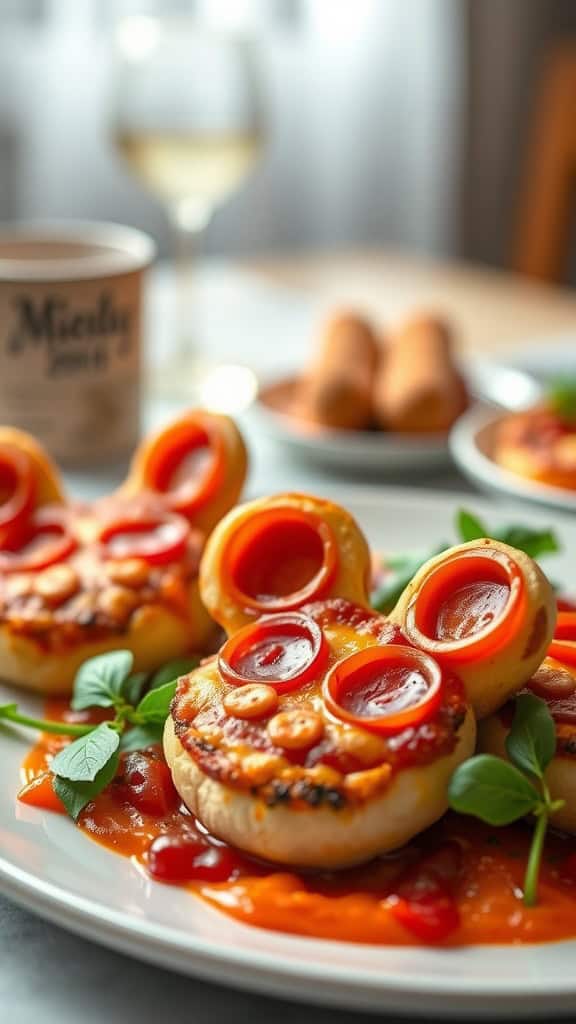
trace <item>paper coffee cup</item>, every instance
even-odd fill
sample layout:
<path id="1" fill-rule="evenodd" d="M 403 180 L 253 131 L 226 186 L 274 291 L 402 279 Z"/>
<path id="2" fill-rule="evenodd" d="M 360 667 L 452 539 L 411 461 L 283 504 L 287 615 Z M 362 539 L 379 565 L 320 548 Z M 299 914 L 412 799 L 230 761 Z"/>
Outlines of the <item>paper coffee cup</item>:
<path id="1" fill-rule="evenodd" d="M 138 440 L 140 423 L 142 298 L 144 272 L 154 258 L 155 244 L 147 235 L 131 228 L 105 223 L 63 222 L 0 225 L 0 423 L 29 431 L 62 463 L 79 466 L 123 459 Z"/>

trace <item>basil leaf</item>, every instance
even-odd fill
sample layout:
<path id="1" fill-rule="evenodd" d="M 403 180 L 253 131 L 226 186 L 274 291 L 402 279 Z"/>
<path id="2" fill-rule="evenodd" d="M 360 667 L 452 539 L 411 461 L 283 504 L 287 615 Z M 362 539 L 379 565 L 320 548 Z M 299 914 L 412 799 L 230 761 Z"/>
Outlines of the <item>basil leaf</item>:
<path id="1" fill-rule="evenodd" d="M 529 780 L 515 767 L 502 759 L 491 755 L 478 755 L 465 762 L 456 769 L 449 784 L 448 795 L 450 805 L 454 810 L 477 817 L 491 825 L 498 826 L 508 824 L 524 816 L 537 807 L 541 801 L 539 793 Z"/>
<path id="2" fill-rule="evenodd" d="M 76 782 L 91 782 L 95 780 L 98 773 L 117 750 L 119 745 L 119 734 L 106 723 L 101 723 L 88 734 L 79 738 L 62 749 L 53 759 L 50 768 L 54 774 L 66 779 Z"/>
<path id="3" fill-rule="evenodd" d="M 103 766 L 92 781 L 74 781 L 55 775 L 52 781 L 53 789 L 64 805 L 69 815 L 76 821 L 84 807 L 111 782 L 117 772 L 119 757 L 116 751 Z"/>
<path id="4" fill-rule="evenodd" d="M 147 679 L 147 673 L 143 672 L 138 672 L 130 675 L 126 678 L 122 686 L 121 694 L 125 701 L 131 705 L 135 706 L 140 698 Z"/>
<path id="5" fill-rule="evenodd" d="M 159 723 L 152 723 L 140 726 L 136 726 L 129 729 L 123 734 L 120 740 L 120 748 L 122 752 L 127 752 L 144 749 L 152 745 L 161 744 L 163 733 L 163 725 Z"/>
<path id="6" fill-rule="evenodd" d="M 557 414 L 565 421 L 569 423 L 576 422 L 576 378 L 572 378 L 568 377 L 555 380 L 550 383 L 547 394 L 548 403 Z"/>
<path id="7" fill-rule="evenodd" d="M 537 777 L 542 778 L 555 753 L 556 747 L 556 734 L 554 722 L 545 702 L 533 694 L 525 693 L 517 697 L 514 717 L 512 727 L 506 739 L 506 750 L 511 761 L 521 770 Z"/>
<path id="8" fill-rule="evenodd" d="M 481 520 L 472 513 L 464 508 L 460 508 L 457 513 L 456 520 L 456 529 L 460 539 L 463 543 L 490 536 L 486 526 Z"/>
<path id="9" fill-rule="evenodd" d="M 554 531 L 550 529 L 541 530 L 514 524 L 497 530 L 491 530 L 482 520 L 466 509 L 462 508 L 457 512 L 456 523 L 456 529 L 461 541 L 467 542 L 484 537 L 493 538 L 525 552 L 531 557 L 535 558 L 548 553 L 554 553 L 560 550 L 560 545 Z"/>
<path id="10" fill-rule="evenodd" d="M 136 709 L 136 713 L 144 718 L 146 724 L 151 723 L 163 724 L 168 716 L 170 705 L 176 691 L 177 684 L 177 680 L 175 680 L 149 691 L 141 700 Z"/>
<path id="11" fill-rule="evenodd" d="M 76 676 L 74 684 L 74 693 L 71 705 L 74 710 L 81 710 L 92 707 L 109 707 L 121 702 L 123 685 L 132 670 L 133 660 L 132 652 L 127 650 L 118 650 L 103 654 L 87 660 L 80 668 Z"/>
<path id="12" fill-rule="evenodd" d="M 191 656 L 172 660 L 160 668 L 153 676 L 150 685 L 151 690 L 161 687 L 170 682 L 188 673 L 198 666 L 200 659 L 198 655 L 189 655 Z"/>
<path id="13" fill-rule="evenodd" d="M 558 552 L 561 547 L 553 530 L 535 530 L 521 526 L 513 525 L 499 531 L 494 535 L 497 539 L 524 552 L 531 557 L 535 559 L 545 554 Z"/>

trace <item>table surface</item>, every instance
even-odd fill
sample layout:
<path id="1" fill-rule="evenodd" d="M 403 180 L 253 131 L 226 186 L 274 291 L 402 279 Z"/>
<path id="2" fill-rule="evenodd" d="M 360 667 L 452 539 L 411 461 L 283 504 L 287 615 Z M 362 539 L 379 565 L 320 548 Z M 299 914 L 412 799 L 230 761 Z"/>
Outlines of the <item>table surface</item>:
<path id="1" fill-rule="evenodd" d="M 249 362 L 265 373 L 301 361 L 315 326 L 332 306 L 355 305 L 376 317 L 383 326 L 393 324 L 414 309 L 439 310 L 452 318 L 465 351 L 501 356 L 534 345 L 568 348 L 576 336 L 576 294 L 512 276 L 473 268 L 419 263 L 386 253 L 371 252 L 274 260 L 241 266 L 211 265 L 199 271 L 197 287 L 197 331 L 210 358 Z M 61 1024 L 121 1020 L 125 1023 L 157 1020 L 168 1010 L 175 1020 L 192 1018 L 196 1024 L 228 1024 L 233 1019 L 284 1023 L 297 1020 L 302 1024 L 353 1024 L 359 1014 L 300 1007 L 292 1003 L 227 990 L 142 964 L 71 935 L 0 899 L 0 1004 L 3 1019 L 14 1024 Z M 147 332 L 153 380 L 175 341 L 170 274 L 162 267 L 154 274 L 148 296 Z M 307 487 L 312 471 L 283 459 L 263 439 L 251 438 L 255 456 L 251 490 Z M 424 485 L 457 488 L 463 483 L 453 472 L 418 481 Z M 319 477 L 327 489 L 339 480 L 326 472 Z"/>

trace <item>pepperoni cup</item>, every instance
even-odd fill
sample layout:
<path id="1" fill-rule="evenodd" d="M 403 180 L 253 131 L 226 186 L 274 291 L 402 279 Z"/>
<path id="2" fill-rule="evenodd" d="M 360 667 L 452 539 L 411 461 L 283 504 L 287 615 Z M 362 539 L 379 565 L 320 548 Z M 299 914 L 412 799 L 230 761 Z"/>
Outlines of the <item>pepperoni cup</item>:
<path id="1" fill-rule="evenodd" d="M 77 541 L 70 529 L 69 518 L 65 510 L 57 506 L 43 506 L 34 513 L 24 526 L 22 534 L 18 536 L 18 543 L 8 542 L 0 547 L 0 572 L 8 573 L 40 571 L 69 557 L 77 547 Z"/>
<path id="2" fill-rule="evenodd" d="M 146 468 L 146 485 L 164 495 L 172 510 L 190 517 L 212 499 L 222 484 L 225 470 L 225 458 L 223 438 L 210 419 L 198 413 L 195 417 L 180 421 L 159 435 L 148 453 Z"/>
<path id="3" fill-rule="evenodd" d="M 349 656 L 336 664 L 329 673 L 324 683 L 324 697 L 327 708 L 334 717 L 383 735 L 392 735 L 406 728 L 417 726 L 433 717 L 441 704 L 444 688 L 442 671 L 434 659 L 420 651 L 399 645 L 386 645 L 370 647 Z"/>
<path id="4" fill-rule="evenodd" d="M 405 630 L 409 639 L 423 649 L 455 664 L 472 660 L 495 650 L 505 642 L 511 631 L 518 630 L 523 594 L 523 578 L 518 566 L 512 559 L 496 550 L 488 549 L 483 552 L 473 551 L 459 552 L 452 557 L 447 557 L 424 581 L 412 600 L 407 612 Z"/>
<path id="5" fill-rule="evenodd" d="M 141 558 L 152 565 L 160 565 L 181 559 L 185 553 L 190 532 L 189 524 L 182 516 L 170 514 L 149 516 L 136 516 L 132 517 L 128 514 L 104 526 L 100 534 L 99 541 L 104 558 L 121 560 L 131 558 Z"/>
<path id="6" fill-rule="evenodd" d="M 329 525 L 316 514 L 291 507 L 278 507 L 263 511 L 247 519 L 232 536 L 227 549 L 226 590 L 240 606 L 262 613 L 294 610 L 307 602 L 322 597 L 328 589 L 336 573 L 338 563 L 335 537 Z"/>
<path id="7" fill-rule="evenodd" d="M 413 645 L 431 655 L 444 667 L 460 677 L 477 717 L 481 718 L 502 706 L 535 672 L 545 656 L 551 637 L 556 616 L 556 600 L 551 585 L 537 564 L 526 554 L 498 541 L 480 539 L 444 552 L 422 566 L 401 596 L 391 618 L 402 630 Z"/>
<path id="8" fill-rule="evenodd" d="M 248 684 L 266 684 L 273 687 L 277 693 L 285 693 L 297 689 L 317 676 L 323 669 L 327 659 L 328 651 L 327 644 L 321 629 L 313 619 L 298 613 L 262 617 L 256 624 L 249 624 L 229 639 L 220 652 L 218 661 L 220 673 L 226 682 L 234 686 L 244 686 Z"/>

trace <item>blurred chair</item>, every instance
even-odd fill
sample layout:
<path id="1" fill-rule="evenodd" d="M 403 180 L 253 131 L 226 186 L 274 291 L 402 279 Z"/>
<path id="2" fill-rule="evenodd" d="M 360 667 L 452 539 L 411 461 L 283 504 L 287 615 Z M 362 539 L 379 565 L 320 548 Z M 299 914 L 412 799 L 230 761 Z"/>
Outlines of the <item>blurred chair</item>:
<path id="1" fill-rule="evenodd" d="M 576 223 L 576 41 L 554 45 L 549 54 L 536 96 L 527 158 L 523 169 L 513 262 L 514 269 L 522 273 L 550 281 L 562 281 L 567 273 L 571 242 L 571 230 Z"/>

